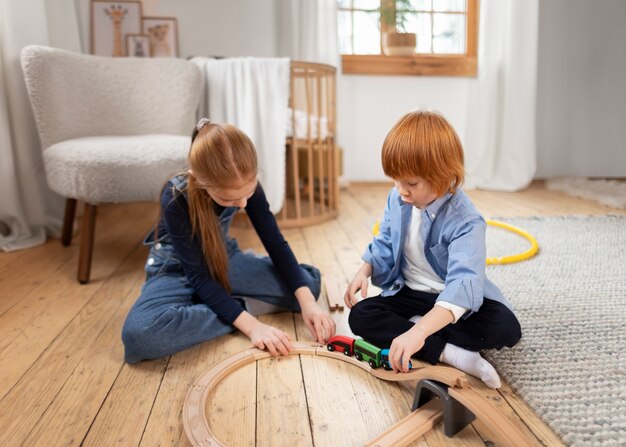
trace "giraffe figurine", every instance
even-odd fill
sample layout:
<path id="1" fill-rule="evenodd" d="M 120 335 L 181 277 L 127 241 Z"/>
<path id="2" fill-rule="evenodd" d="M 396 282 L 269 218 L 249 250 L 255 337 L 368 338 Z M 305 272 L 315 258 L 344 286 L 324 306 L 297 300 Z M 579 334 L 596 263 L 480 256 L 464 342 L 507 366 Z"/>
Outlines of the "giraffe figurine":
<path id="1" fill-rule="evenodd" d="M 124 47 L 122 41 L 122 23 L 125 17 L 128 12 L 129 11 L 121 6 L 123 5 L 111 5 L 109 9 L 105 9 L 105 12 L 112 21 L 113 29 L 113 48 L 112 57 L 120 57 L 125 55 Z"/>

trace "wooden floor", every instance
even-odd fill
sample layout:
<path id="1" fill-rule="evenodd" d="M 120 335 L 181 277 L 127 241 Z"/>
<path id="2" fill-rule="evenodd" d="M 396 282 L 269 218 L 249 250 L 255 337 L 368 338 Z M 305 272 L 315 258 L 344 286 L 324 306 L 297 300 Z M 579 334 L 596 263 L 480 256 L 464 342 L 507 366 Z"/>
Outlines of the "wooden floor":
<path id="1" fill-rule="evenodd" d="M 76 283 L 77 237 L 69 248 L 63 248 L 57 239 L 29 250 L 0 255 L 0 446 L 73 445 L 122 446 L 188 445 L 181 422 L 181 410 L 187 389 L 210 364 L 251 345 L 242 334 L 229 335 L 166 358 L 130 366 L 123 363 L 120 331 L 126 314 L 137 297 L 144 278 L 143 265 L 148 251 L 139 243 L 156 216 L 155 204 L 101 206 L 98 218 L 92 280 L 87 286 Z M 410 412 L 412 384 L 398 385 L 380 381 L 351 365 L 322 358 L 306 356 L 264 360 L 241 369 L 222 382 L 208 404 L 211 427 L 226 446 L 356 446 L 365 444 Z M 360 255 L 370 238 L 372 225 L 381 215 L 388 187 L 379 185 L 354 185 L 341 192 L 340 218 L 318 226 L 284 231 L 300 262 L 310 262 L 345 284 L 360 264 Z M 548 191 L 539 183 L 520 193 L 469 192 L 485 216 L 509 216 L 624 213 L 601 205 Z M 496 392 L 472 381 L 495 406 L 524 430 L 537 445 L 558 446 L 561 442 L 506 385 Z M 418 446 L 491 445 L 492 431 L 478 420 L 451 439 L 445 439 L 441 424 L 413 444 Z M 263 317 L 264 321 L 281 327 L 297 340 L 311 340 L 299 316 L 286 313 Z M 259 249 L 259 241 L 249 228 L 235 228 L 233 232 L 242 247 Z M 339 333 L 348 334 L 347 312 L 334 313 Z"/>

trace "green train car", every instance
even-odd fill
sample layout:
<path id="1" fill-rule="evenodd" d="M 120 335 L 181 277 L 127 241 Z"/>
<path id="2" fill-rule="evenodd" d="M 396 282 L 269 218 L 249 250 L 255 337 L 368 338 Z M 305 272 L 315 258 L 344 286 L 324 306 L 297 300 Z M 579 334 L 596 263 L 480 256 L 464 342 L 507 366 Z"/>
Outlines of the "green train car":
<path id="1" fill-rule="evenodd" d="M 362 339 L 356 339 L 354 343 L 354 354 L 357 360 L 361 361 L 363 360 L 367 361 L 369 365 L 373 368 L 378 368 L 383 364 L 382 360 L 381 351 L 383 350 L 369 343 Z"/>

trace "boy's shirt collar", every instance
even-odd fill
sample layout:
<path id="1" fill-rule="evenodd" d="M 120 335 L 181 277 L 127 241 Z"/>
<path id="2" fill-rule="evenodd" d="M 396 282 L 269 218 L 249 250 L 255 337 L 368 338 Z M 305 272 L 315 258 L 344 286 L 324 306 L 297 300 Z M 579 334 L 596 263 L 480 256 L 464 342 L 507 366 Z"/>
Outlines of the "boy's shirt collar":
<path id="1" fill-rule="evenodd" d="M 431 222 L 434 221 L 440 210 L 450 199 L 454 195 L 448 191 L 447 193 L 440 197 L 434 201 L 424 209 L 421 210 L 424 211 Z M 398 195 L 397 199 L 400 205 L 409 206 L 413 206 L 405 203 L 400 195 Z"/>

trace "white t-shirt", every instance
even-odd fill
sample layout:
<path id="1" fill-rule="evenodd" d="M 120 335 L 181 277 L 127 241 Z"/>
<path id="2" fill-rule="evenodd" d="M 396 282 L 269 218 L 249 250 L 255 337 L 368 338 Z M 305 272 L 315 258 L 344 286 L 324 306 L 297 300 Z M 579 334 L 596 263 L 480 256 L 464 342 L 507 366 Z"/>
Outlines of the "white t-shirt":
<path id="1" fill-rule="evenodd" d="M 405 285 L 414 290 L 439 294 L 445 287 L 445 283 L 434 271 L 426 259 L 424 252 L 424 242 L 420 235 L 420 230 L 422 222 L 422 210 L 413 206 L 411 220 L 404 243 L 403 254 L 402 273 L 405 281 Z M 438 301 L 436 304 L 451 311 L 454 316 L 454 323 L 468 310 L 452 303 Z"/>
<path id="2" fill-rule="evenodd" d="M 413 207 L 410 225 L 407 231 L 403 249 L 403 257 L 402 272 L 406 285 L 414 290 L 432 293 L 439 293 L 444 289 L 445 285 L 444 281 L 436 274 L 426 259 L 424 252 L 424 242 L 420 236 L 420 230 L 422 219 L 420 208 Z"/>

